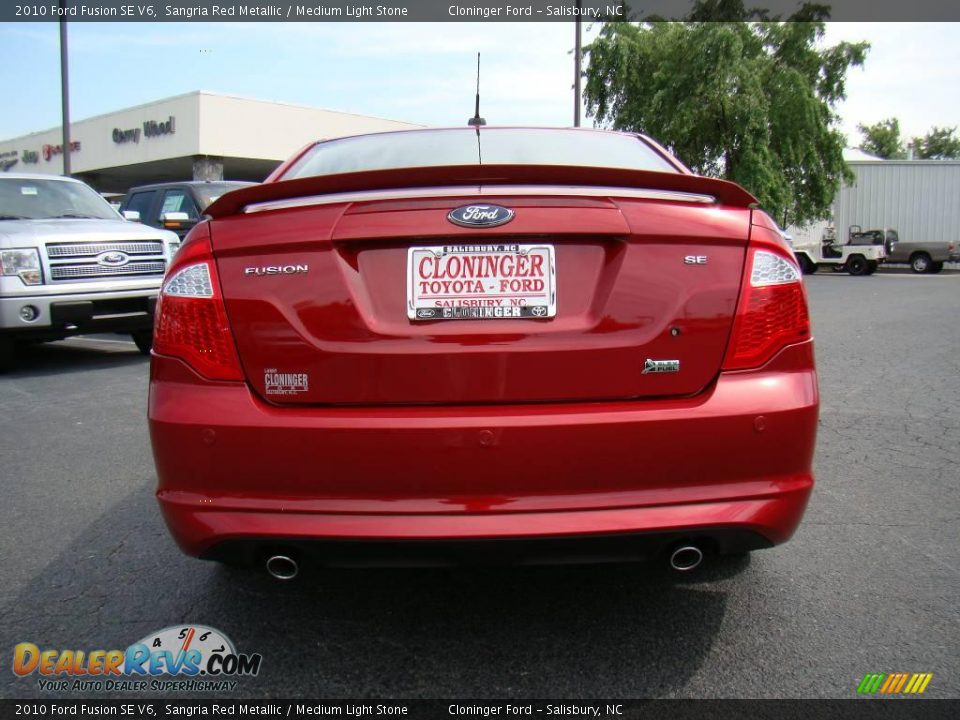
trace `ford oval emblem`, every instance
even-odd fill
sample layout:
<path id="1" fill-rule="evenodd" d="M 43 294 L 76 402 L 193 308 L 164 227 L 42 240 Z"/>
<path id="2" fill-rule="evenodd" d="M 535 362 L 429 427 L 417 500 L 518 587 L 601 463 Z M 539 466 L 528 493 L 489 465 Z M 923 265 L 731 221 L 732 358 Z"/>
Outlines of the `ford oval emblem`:
<path id="1" fill-rule="evenodd" d="M 505 224 L 514 218 L 514 211 L 508 208 L 497 205 L 487 205 L 475 204 L 459 207 L 450 211 L 447 217 L 449 221 L 457 225 L 467 227 L 490 227 Z"/>
<path id="2" fill-rule="evenodd" d="M 97 256 L 97 263 L 103 266 L 116 267 L 126 265 L 130 259 L 126 253 L 119 251 L 108 251 Z"/>

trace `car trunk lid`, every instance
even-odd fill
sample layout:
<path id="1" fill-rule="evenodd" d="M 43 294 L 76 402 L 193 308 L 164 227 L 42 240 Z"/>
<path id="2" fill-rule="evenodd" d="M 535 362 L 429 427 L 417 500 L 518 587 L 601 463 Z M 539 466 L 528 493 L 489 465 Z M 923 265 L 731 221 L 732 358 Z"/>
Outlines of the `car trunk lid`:
<path id="1" fill-rule="evenodd" d="M 247 380 L 260 396 L 273 404 L 441 404 L 591 401 L 692 395 L 709 386 L 719 371 L 736 306 L 750 221 L 750 209 L 696 200 L 681 194 L 609 189 L 574 192 L 568 187 L 481 185 L 438 197 L 414 190 L 393 198 L 381 195 L 281 206 L 241 215 L 226 213 L 212 224 L 212 238 L 226 306 Z M 516 246 L 548 248 L 555 266 L 555 316 L 441 320 L 409 317 L 410 249 Z M 507 207 L 515 213 L 511 221 L 495 227 L 466 228 L 448 221 L 450 211 L 477 203 Z"/>

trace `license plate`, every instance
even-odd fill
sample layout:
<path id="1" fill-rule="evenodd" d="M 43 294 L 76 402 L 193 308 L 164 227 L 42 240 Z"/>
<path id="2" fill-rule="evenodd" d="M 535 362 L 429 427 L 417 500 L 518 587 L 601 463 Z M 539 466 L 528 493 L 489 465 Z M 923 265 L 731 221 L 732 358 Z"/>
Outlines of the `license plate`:
<path id="1" fill-rule="evenodd" d="M 412 320 L 429 320 L 550 318 L 556 316 L 556 272 L 554 246 L 545 244 L 467 244 L 409 248 L 407 266 L 407 315 Z"/>

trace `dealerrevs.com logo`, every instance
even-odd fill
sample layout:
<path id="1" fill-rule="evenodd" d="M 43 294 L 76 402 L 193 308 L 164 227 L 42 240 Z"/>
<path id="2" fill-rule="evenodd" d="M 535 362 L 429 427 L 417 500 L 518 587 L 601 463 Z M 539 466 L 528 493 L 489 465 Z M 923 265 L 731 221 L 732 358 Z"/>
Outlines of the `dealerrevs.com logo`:
<path id="1" fill-rule="evenodd" d="M 923 694 L 933 677 L 933 673 L 918 673 L 897 672 L 893 673 L 866 673 L 857 688 L 857 694 L 871 694 L 890 695 L 899 694 L 910 695 Z"/>
<path id="2" fill-rule="evenodd" d="M 84 691 L 88 692 L 175 691 L 232 691 L 238 686 L 238 678 L 257 676 L 263 658 L 259 653 L 249 654 L 238 653 L 232 641 L 220 631 L 206 626 L 192 625 L 188 626 L 172 626 L 147 636 L 123 650 L 42 649 L 33 643 L 25 642 L 14 646 L 13 673 L 23 678 L 37 676 L 39 690 L 54 692 Z"/>

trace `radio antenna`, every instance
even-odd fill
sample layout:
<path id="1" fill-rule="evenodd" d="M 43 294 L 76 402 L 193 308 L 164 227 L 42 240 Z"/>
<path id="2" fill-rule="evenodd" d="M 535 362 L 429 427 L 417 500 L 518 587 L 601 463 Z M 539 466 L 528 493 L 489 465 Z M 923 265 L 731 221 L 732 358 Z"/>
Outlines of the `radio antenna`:
<path id="1" fill-rule="evenodd" d="M 475 115 L 471 118 L 468 119 L 468 125 L 477 127 L 486 125 L 486 120 L 479 115 L 480 98 L 479 91 L 480 69 L 480 54 L 478 51 L 477 56 L 477 77 L 475 103 Z"/>

